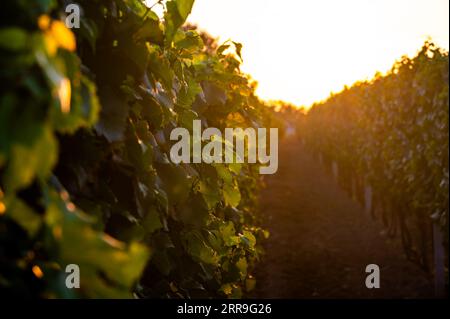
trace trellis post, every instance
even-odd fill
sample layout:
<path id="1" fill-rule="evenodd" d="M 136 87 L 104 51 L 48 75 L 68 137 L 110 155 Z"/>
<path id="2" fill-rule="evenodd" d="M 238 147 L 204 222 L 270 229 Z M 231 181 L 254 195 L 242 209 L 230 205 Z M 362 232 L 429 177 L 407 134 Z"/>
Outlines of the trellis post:
<path id="1" fill-rule="evenodd" d="M 438 223 L 434 222 L 433 225 L 433 233 L 434 267 L 434 280 L 435 296 L 441 298 L 445 297 L 445 253 L 443 243 L 443 236 L 442 231 Z"/>

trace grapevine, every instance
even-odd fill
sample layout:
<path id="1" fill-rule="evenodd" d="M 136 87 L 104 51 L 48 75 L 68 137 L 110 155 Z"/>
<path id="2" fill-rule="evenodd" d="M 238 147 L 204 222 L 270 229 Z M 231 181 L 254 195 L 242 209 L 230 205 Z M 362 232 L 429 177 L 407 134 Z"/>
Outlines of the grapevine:
<path id="1" fill-rule="evenodd" d="M 255 83 L 240 71 L 242 44 L 232 42 L 217 46 L 214 41 L 204 44 L 204 36 L 191 27 L 182 27 L 193 5 L 193 0 L 166 1 L 162 19 L 139 0 L 79 0 L 82 13 L 80 29 L 68 30 L 64 24 L 64 1 L 43 1 L 35 2 L 7 1 L 4 5 L 7 18 L 0 29 L 0 52 L 2 89 L 0 115 L 0 229 L 0 289 L 11 295 L 39 297 L 168 297 L 239 297 L 253 289 L 255 282 L 252 270 L 261 253 L 261 242 L 269 234 L 259 227 L 255 209 L 260 185 L 257 164 L 174 164 L 168 161 L 171 128 L 182 127 L 192 130 L 193 119 L 200 119 L 205 127 L 269 127 L 273 120 L 272 112 L 254 95 Z M 81 289 L 68 290 L 64 284 L 64 267 L 69 264 L 78 264 L 81 270 Z"/>
<path id="2" fill-rule="evenodd" d="M 444 244 L 448 253 L 448 195 L 449 187 L 448 144 L 449 140 L 448 129 L 449 118 L 448 91 L 448 53 L 428 41 L 414 58 L 402 57 L 385 76 L 379 74 L 370 81 L 360 82 L 332 96 L 325 103 L 316 103 L 299 124 L 299 128 L 307 145 L 317 154 L 321 153 L 328 166 L 333 161 L 338 165 L 341 184 L 349 191 L 353 191 L 360 201 L 364 201 L 364 186 L 369 185 L 373 190 L 373 199 L 372 214 L 381 218 L 391 235 L 399 234 L 408 257 L 418 263 L 426 270 L 430 270 L 432 262 L 432 224 L 438 225 L 444 234 L 444 242 L 435 244 Z"/>

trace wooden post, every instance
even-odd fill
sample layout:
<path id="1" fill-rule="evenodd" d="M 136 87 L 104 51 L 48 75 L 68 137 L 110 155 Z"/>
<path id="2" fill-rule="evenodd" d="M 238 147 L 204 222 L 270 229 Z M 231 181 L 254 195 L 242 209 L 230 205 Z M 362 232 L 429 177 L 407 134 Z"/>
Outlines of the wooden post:
<path id="1" fill-rule="evenodd" d="M 434 257 L 434 276 L 435 296 L 441 298 L 445 298 L 445 253 L 443 245 L 443 236 L 442 231 L 437 223 L 433 223 L 433 235 Z"/>
<path id="2" fill-rule="evenodd" d="M 351 178 L 351 197 L 356 203 L 357 201 L 357 187 L 356 178 L 352 173 Z"/>
<path id="3" fill-rule="evenodd" d="M 332 172 L 334 177 L 337 182 L 338 180 L 338 175 L 339 173 L 338 169 L 338 165 L 334 160 L 332 163 Z"/>
<path id="4" fill-rule="evenodd" d="M 372 209 L 372 202 L 373 194 L 371 185 L 367 183 L 365 183 L 364 192 L 364 197 L 365 211 L 367 215 L 370 215 L 370 213 Z"/>

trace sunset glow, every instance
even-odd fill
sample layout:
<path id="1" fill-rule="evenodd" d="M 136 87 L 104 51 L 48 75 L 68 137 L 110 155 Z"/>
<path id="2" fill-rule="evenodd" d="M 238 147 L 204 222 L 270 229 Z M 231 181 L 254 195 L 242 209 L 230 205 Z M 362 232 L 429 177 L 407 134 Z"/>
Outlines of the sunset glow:
<path id="1" fill-rule="evenodd" d="M 439 45 L 448 50 L 449 44 L 449 2 L 445 0 L 344 0 L 340 1 L 324 0 L 315 1 L 283 0 L 274 1 L 262 0 L 197 0 L 188 21 L 197 25 L 222 41 L 230 38 L 243 43 L 243 69 L 259 82 L 258 95 L 265 99 L 281 99 L 300 105 L 308 106 L 315 101 L 324 99 L 332 92 L 340 91 L 344 85 L 363 79 L 372 77 L 376 71 L 386 72 L 396 60 L 405 54 L 413 55 L 429 36 Z"/>

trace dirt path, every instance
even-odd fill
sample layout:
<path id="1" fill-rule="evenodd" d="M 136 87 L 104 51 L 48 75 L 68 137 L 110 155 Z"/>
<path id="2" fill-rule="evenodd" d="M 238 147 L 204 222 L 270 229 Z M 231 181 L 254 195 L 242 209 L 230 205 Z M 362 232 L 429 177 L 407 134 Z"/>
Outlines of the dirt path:
<path id="1" fill-rule="evenodd" d="M 266 246 L 266 254 L 256 273 L 258 280 L 255 296 L 262 298 L 398 298 L 433 297 L 433 291 L 431 282 L 423 271 L 405 259 L 400 244 L 395 240 L 389 240 L 381 235 L 382 227 L 364 213 L 359 205 L 350 199 L 348 195 L 338 187 L 336 183 L 313 158 L 308 155 L 297 140 L 289 139 L 280 144 L 279 170 L 276 174 L 266 179 L 267 186 L 261 197 L 261 211 L 266 228 L 270 230 L 271 235 Z M 379 265 L 381 270 L 381 289 L 367 289 L 365 285 L 365 266 L 373 263 Z"/>

